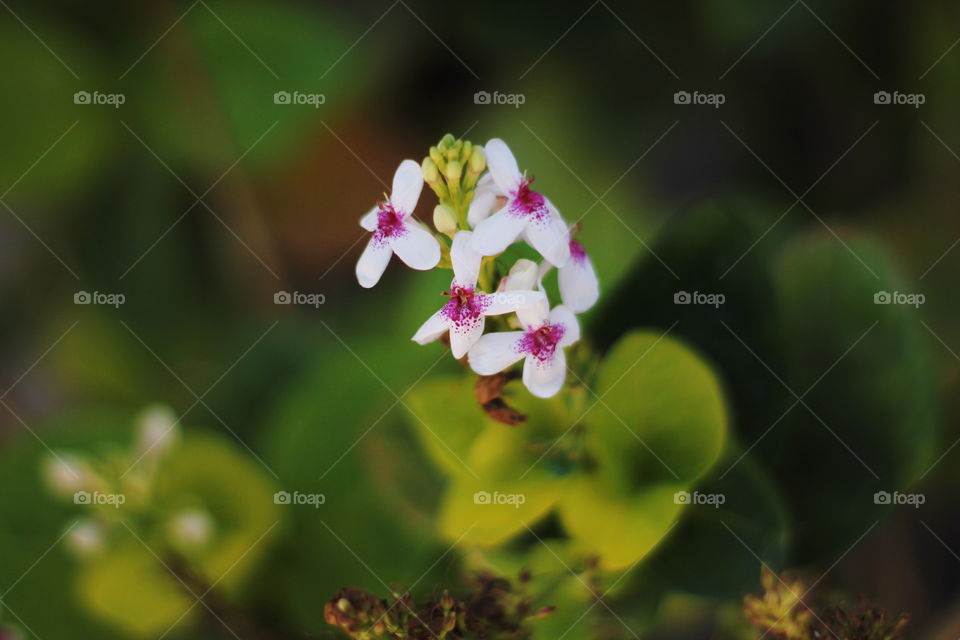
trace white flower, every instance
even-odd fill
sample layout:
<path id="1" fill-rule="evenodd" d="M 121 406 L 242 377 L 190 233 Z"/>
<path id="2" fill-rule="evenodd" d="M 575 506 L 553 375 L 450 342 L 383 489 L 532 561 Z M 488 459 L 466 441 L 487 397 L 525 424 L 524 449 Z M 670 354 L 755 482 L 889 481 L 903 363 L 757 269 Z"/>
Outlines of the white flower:
<path id="1" fill-rule="evenodd" d="M 538 266 L 535 262 L 522 258 L 517 260 L 511 268 L 508 274 L 502 278 L 499 286 L 500 290 L 507 291 L 525 289 L 541 289 L 540 282 L 541 279 Z"/>
<path id="2" fill-rule="evenodd" d="M 572 239 L 569 241 L 570 257 L 567 263 L 558 269 L 558 285 L 563 303 L 575 313 L 583 313 L 593 306 L 599 298 L 599 283 L 595 270 L 589 257 L 581 244 Z"/>
<path id="3" fill-rule="evenodd" d="M 494 255 L 500 253 L 521 236 L 550 262 L 558 266 L 564 265 L 569 258 L 568 230 L 555 206 L 541 194 L 530 189 L 531 180 L 522 174 L 512 153 L 501 139 L 492 139 L 484 148 L 490 173 L 499 193 L 507 197 L 506 205 L 491 216 L 480 221 L 475 227 L 474 246 L 483 255 Z M 483 211 L 478 204 L 475 217 L 480 217 Z"/>
<path id="4" fill-rule="evenodd" d="M 449 330 L 451 349 L 455 358 L 462 358 L 483 334 L 486 316 L 497 315 L 513 312 L 538 305 L 545 301 L 545 294 L 538 291 L 513 291 L 488 294 L 478 292 L 476 288 L 482 257 L 472 246 L 472 231 L 459 231 L 454 238 L 450 253 L 454 275 L 448 295 L 451 299 L 421 326 L 412 339 L 421 345 L 434 341 Z"/>
<path id="5" fill-rule="evenodd" d="M 525 385 L 533 395 L 543 398 L 549 398 L 559 392 L 563 385 L 566 373 L 566 358 L 563 349 L 575 343 L 580 338 L 580 328 L 574 313 L 562 305 L 545 314 L 545 306 L 537 306 L 518 315 L 524 329 L 520 331 L 492 333 L 482 336 L 469 353 L 469 365 L 479 375 L 492 375 L 509 367 L 521 359 L 525 358 L 522 377 Z"/>
<path id="6" fill-rule="evenodd" d="M 412 269 L 427 270 L 436 266 L 440 259 L 440 247 L 438 241 L 426 227 L 411 216 L 416 207 L 423 185 L 421 166 L 411 160 L 403 160 L 394 176 L 391 195 L 388 201 L 377 205 L 361 218 L 361 227 L 374 233 L 356 264 L 356 274 L 360 285 L 366 288 L 372 287 L 380 280 L 393 252 Z"/>

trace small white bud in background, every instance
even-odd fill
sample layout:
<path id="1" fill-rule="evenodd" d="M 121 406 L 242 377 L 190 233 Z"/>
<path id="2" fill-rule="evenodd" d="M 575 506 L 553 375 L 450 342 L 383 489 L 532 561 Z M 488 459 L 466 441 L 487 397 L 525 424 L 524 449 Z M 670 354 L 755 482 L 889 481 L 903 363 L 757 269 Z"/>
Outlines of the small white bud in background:
<path id="1" fill-rule="evenodd" d="M 160 404 L 147 406 L 137 418 L 138 429 L 137 452 L 147 458 L 157 459 L 176 444 L 180 436 L 176 417 L 169 407 Z"/>
<path id="2" fill-rule="evenodd" d="M 62 497 L 71 497 L 77 491 L 91 489 L 98 485 L 99 478 L 93 472 L 87 459 L 81 455 L 63 452 L 46 457 L 42 462 L 41 473 L 43 480 L 52 492 Z"/>
<path id="3" fill-rule="evenodd" d="M 93 520 L 85 519 L 76 521 L 66 534 L 65 541 L 67 547 L 74 555 L 80 558 L 87 558 L 95 556 L 102 552 L 106 543 L 105 533 L 101 525 Z"/>
<path id="4" fill-rule="evenodd" d="M 172 543 L 181 550 L 193 550 L 204 547 L 212 536 L 214 528 L 214 522 L 207 511 L 197 508 L 189 508 L 178 513 L 168 524 L 168 530 Z"/>
<path id="5" fill-rule="evenodd" d="M 440 232 L 453 238 L 458 229 L 458 223 L 456 214 L 446 205 L 440 204 L 435 207 L 433 213 L 433 220 L 435 228 Z"/>
<path id="6" fill-rule="evenodd" d="M 501 289 L 505 291 L 530 290 L 534 290 L 538 288 L 539 280 L 538 265 L 533 261 L 526 259 L 518 259 L 501 283 Z"/>

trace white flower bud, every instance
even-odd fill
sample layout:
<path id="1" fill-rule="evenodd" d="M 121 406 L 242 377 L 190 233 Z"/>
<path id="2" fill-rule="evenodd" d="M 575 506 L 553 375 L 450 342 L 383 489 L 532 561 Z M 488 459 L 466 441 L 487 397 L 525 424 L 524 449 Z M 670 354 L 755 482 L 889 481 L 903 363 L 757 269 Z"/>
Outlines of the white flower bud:
<path id="1" fill-rule="evenodd" d="M 168 524 L 168 530 L 171 540 L 176 547 L 185 550 L 191 550 L 203 547 L 211 538 L 214 528 L 214 522 L 207 511 L 197 508 L 190 508 L 182 511 L 173 518 Z"/>
<path id="2" fill-rule="evenodd" d="M 508 274 L 503 279 L 501 283 L 500 288 L 505 291 L 530 290 L 534 290 L 539 288 L 539 280 L 538 265 L 533 261 L 526 259 L 519 259 L 513 266 Z"/>
<path id="3" fill-rule="evenodd" d="M 149 406 L 142 411 L 137 420 L 138 428 L 137 453 L 149 459 L 155 459 L 161 456 L 172 447 L 179 439 L 180 434 L 177 426 L 178 422 L 173 412 L 169 407 L 157 404 Z"/>
<path id="4" fill-rule="evenodd" d="M 65 542 L 69 550 L 78 557 L 87 558 L 95 556 L 102 552 L 106 543 L 106 537 L 102 526 L 94 520 L 84 519 L 76 522 L 69 530 L 65 538 Z"/>
<path id="5" fill-rule="evenodd" d="M 98 484 L 99 478 L 92 470 L 87 459 L 81 455 L 64 452 L 46 457 L 43 461 L 41 474 L 45 482 L 52 492 L 62 497 L 70 497 L 76 492 L 82 490 L 89 490 Z"/>

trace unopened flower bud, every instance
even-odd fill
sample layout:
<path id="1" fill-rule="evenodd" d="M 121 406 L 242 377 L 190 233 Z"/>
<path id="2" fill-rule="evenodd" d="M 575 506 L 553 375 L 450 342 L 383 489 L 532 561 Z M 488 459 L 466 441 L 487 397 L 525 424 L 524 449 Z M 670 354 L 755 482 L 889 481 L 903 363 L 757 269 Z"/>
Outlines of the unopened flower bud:
<path id="1" fill-rule="evenodd" d="M 429 157 L 425 157 L 422 163 L 421 167 L 424 180 L 428 185 L 432 185 L 436 183 L 440 180 L 439 171 L 435 162 Z"/>
<path id="2" fill-rule="evenodd" d="M 448 149 L 453 146 L 457 139 L 450 133 L 446 133 L 440 141 L 438 146 L 444 150 Z"/>
<path id="3" fill-rule="evenodd" d="M 482 173 L 486 167 L 486 162 L 485 155 L 481 147 L 478 146 L 473 148 L 469 158 L 469 169 L 473 174 L 478 175 Z"/>
<path id="4" fill-rule="evenodd" d="M 459 159 L 462 164 L 468 163 L 472 153 L 473 148 L 473 144 L 469 141 L 464 141 L 460 153 Z"/>
<path id="5" fill-rule="evenodd" d="M 352 606 L 348 599 L 344 598 L 340 598 L 336 604 L 337 609 L 343 613 L 347 613 L 351 611 Z"/>
<path id="6" fill-rule="evenodd" d="M 457 182 L 460 180 L 462 173 L 462 165 L 457 161 L 452 161 L 447 164 L 445 173 L 449 182 Z"/>
<path id="7" fill-rule="evenodd" d="M 446 205 L 441 204 L 434 207 L 433 218 L 434 226 L 439 232 L 449 236 L 452 238 L 458 229 L 458 222 L 456 214 Z"/>
<path id="8" fill-rule="evenodd" d="M 78 491 L 91 489 L 99 484 L 99 477 L 93 472 L 87 459 L 80 455 L 63 452 L 46 458 L 43 462 L 41 474 L 48 487 L 56 494 L 64 497 L 71 496 Z"/>
<path id="9" fill-rule="evenodd" d="M 446 164 L 446 160 L 444 154 L 436 147 L 430 147 L 429 152 L 429 156 L 433 161 L 440 169 L 444 168 Z"/>
<path id="10" fill-rule="evenodd" d="M 193 508 L 182 511 L 174 517 L 167 527 L 171 540 L 176 547 L 183 550 L 193 550 L 204 546 L 211 538 L 214 526 L 213 520 L 207 512 L 201 509 Z"/>
<path id="11" fill-rule="evenodd" d="M 139 428 L 137 451 L 147 458 L 156 458 L 161 456 L 178 442 L 180 434 L 177 427 L 178 421 L 174 413 L 169 407 L 157 404 L 149 406 L 141 412 L 137 420 Z"/>
<path id="12" fill-rule="evenodd" d="M 531 290 L 538 288 L 538 267 L 536 263 L 527 259 L 518 259 L 502 282 L 501 288 L 506 291 Z"/>
<path id="13" fill-rule="evenodd" d="M 97 555 L 105 548 L 105 533 L 101 525 L 92 519 L 84 519 L 74 523 L 66 534 L 65 541 L 67 548 L 78 557 L 85 558 Z"/>

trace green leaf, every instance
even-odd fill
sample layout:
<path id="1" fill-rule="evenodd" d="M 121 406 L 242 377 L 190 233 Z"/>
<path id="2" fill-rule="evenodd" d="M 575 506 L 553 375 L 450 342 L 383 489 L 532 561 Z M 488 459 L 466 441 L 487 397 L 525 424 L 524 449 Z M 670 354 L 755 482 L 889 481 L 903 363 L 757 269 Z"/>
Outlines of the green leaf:
<path id="1" fill-rule="evenodd" d="M 133 637 L 142 638 L 156 637 L 181 624 L 188 624 L 201 610 L 199 605 L 193 606 L 195 601 L 158 560 L 139 542 L 128 535 L 129 540 L 108 553 L 85 564 L 77 574 L 74 593 L 90 612 Z"/>
<path id="2" fill-rule="evenodd" d="M 560 505 L 560 514 L 565 527 L 582 552 L 599 555 L 600 565 L 605 569 L 613 571 L 626 569 L 645 556 L 661 542 L 679 515 L 682 506 L 673 500 L 679 485 L 654 485 L 642 488 L 628 495 L 621 494 L 597 478 L 577 478 L 577 482 L 571 482 L 565 490 Z"/>
<path id="3" fill-rule="evenodd" d="M 599 472 L 625 491 L 651 483 L 688 485 L 704 474 L 716 461 L 724 447 L 728 422 L 723 392 L 715 375 L 707 364 L 689 348 L 665 335 L 642 331 L 628 334 L 608 353 L 601 367 L 595 391 L 598 397 L 593 409 L 586 416 L 588 449 L 597 456 Z"/>

